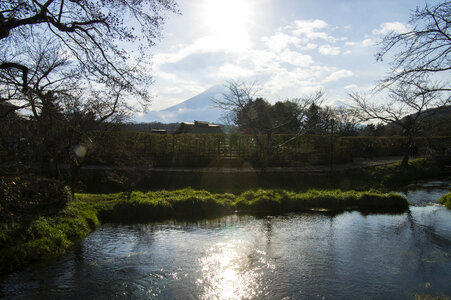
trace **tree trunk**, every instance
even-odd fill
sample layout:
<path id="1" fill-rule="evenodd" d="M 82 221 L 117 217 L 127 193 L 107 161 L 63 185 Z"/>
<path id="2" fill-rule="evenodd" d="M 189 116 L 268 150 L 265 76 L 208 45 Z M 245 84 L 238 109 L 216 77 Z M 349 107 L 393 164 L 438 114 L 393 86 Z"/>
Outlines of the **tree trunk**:
<path id="1" fill-rule="evenodd" d="M 266 143 L 264 143 L 263 154 L 263 165 L 262 169 L 263 173 L 266 173 L 268 168 L 269 168 L 269 163 L 271 159 L 272 149 L 272 135 L 271 133 L 267 133 L 266 136 Z"/>
<path id="2" fill-rule="evenodd" d="M 406 145 L 404 150 L 404 154 L 401 165 L 403 167 L 407 167 L 408 165 L 410 153 L 411 148 L 413 144 L 413 140 L 414 140 L 412 135 L 410 133 L 407 138 L 407 140 Z"/>

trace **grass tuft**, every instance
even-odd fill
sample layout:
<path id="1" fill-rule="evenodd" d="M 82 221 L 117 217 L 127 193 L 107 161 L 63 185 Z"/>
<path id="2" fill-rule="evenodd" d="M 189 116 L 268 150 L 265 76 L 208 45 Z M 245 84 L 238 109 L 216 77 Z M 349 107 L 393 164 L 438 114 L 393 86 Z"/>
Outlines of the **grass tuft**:
<path id="1" fill-rule="evenodd" d="M 451 209 L 451 192 L 443 196 L 439 199 L 439 202 L 445 206 Z"/>

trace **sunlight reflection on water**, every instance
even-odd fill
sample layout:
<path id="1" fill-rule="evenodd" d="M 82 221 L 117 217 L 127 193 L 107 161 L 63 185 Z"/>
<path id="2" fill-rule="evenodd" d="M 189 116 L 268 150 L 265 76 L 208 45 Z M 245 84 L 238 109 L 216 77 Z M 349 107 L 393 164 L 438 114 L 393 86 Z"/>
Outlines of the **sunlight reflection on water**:
<path id="1" fill-rule="evenodd" d="M 275 267 L 268 264 L 265 257 L 266 253 L 253 249 L 252 245 L 242 240 L 231 240 L 224 243 L 218 243 L 206 251 L 205 256 L 199 260 L 202 272 L 202 278 L 197 280 L 196 284 L 203 289 L 202 299 L 243 299 L 254 298 L 262 294 L 265 289 L 260 282 L 264 271 L 262 267 L 266 265 L 273 268 Z"/>
<path id="2" fill-rule="evenodd" d="M 84 240 L 83 244 L 58 262 L 45 268 L 15 273 L 0 283 L 0 291 L 10 299 L 229 299 L 412 299 L 414 294 L 451 295 L 449 280 L 451 273 L 451 211 L 444 206 L 412 206 L 406 213 L 394 215 L 374 214 L 367 215 L 356 212 L 345 212 L 338 214 L 303 213 L 261 217 L 233 215 L 211 220 L 188 222 L 169 221 L 160 223 L 125 225 L 104 225 Z"/>

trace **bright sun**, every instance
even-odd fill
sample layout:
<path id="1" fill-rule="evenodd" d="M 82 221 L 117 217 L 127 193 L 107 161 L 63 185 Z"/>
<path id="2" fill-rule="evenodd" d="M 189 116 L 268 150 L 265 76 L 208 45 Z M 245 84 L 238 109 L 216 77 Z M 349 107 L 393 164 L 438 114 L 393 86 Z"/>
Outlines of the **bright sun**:
<path id="1" fill-rule="evenodd" d="M 248 47 L 250 43 L 248 33 L 248 26 L 251 20 L 251 10 L 249 2 L 245 0 L 205 0 L 204 9 L 204 19 L 208 29 L 225 44 L 228 45 L 227 49 L 237 51 Z"/>

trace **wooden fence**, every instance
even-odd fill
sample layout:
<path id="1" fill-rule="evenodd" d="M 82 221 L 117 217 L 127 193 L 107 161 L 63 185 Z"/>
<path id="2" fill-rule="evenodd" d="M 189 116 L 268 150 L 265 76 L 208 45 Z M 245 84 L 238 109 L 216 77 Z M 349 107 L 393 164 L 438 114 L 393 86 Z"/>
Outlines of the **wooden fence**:
<path id="1" fill-rule="evenodd" d="M 111 165 L 124 164 L 145 164 L 160 167 L 185 167 L 232 166 L 239 167 L 246 163 L 255 166 L 261 166 L 263 159 L 263 151 L 252 136 L 239 134 L 232 135 L 220 134 L 160 134 L 125 132 L 116 132 L 108 136 L 108 142 L 91 151 L 90 163 L 99 163 Z M 356 159 L 386 156 L 399 156 L 404 154 L 406 139 L 400 136 L 382 137 L 339 137 L 306 135 L 302 136 L 280 148 L 275 149 L 269 161 L 271 166 L 300 166 L 322 164 L 351 162 Z M 451 137 L 435 137 L 433 138 L 417 138 L 413 155 L 424 155 L 429 152 L 451 147 Z M 274 135 L 273 140 L 273 145 L 279 145 L 291 138 L 291 135 Z"/>

